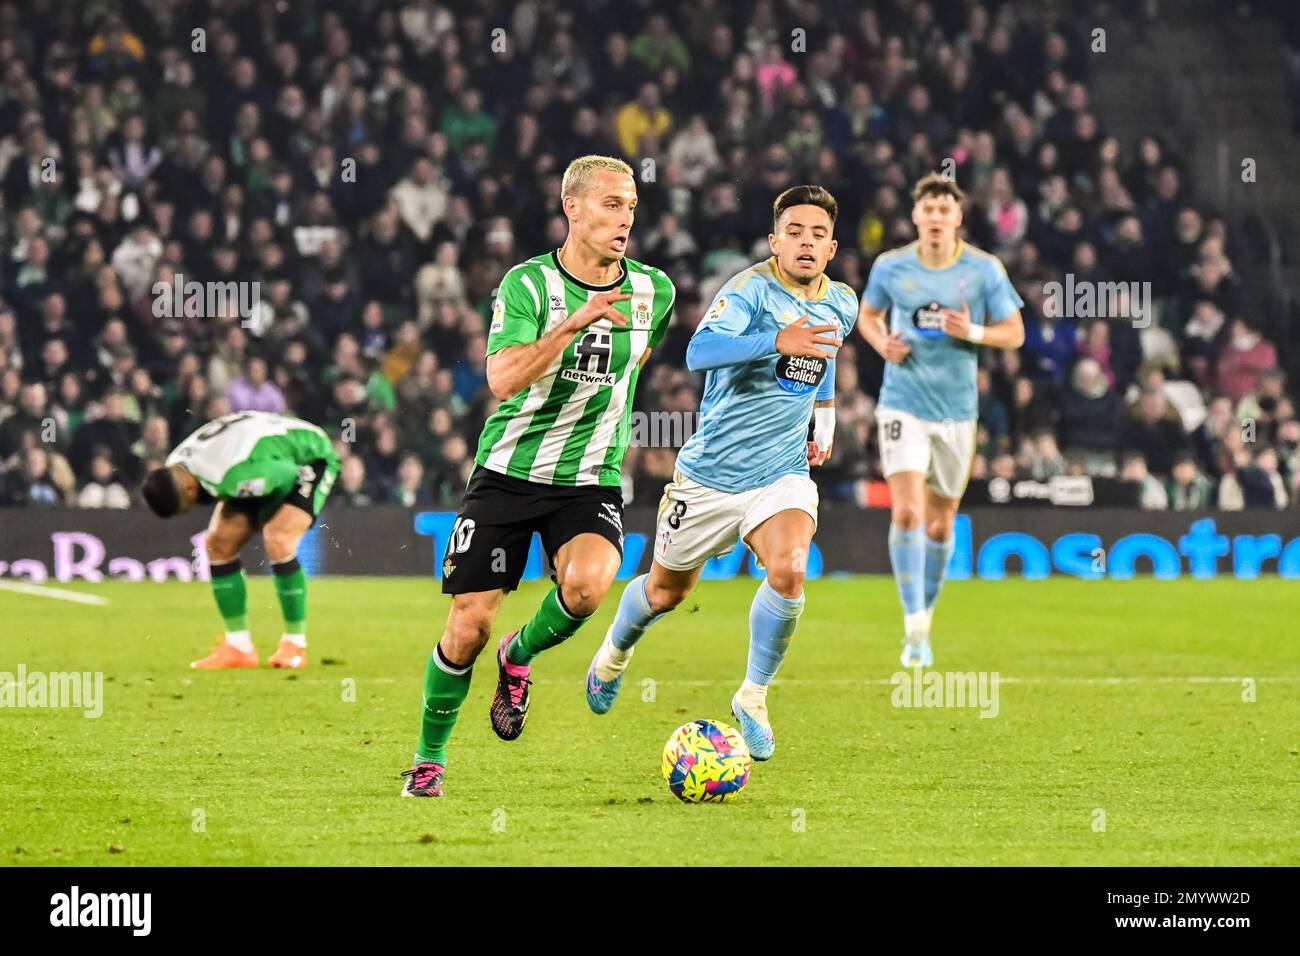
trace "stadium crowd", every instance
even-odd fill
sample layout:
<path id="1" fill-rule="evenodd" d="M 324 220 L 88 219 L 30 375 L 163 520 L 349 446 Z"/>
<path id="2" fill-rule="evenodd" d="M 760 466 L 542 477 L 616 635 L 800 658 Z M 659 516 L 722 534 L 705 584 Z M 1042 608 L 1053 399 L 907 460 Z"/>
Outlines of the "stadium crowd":
<path id="1" fill-rule="evenodd" d="M 1155 136 L 1120 144 L 1091 107 L 1086 33 L 1038 4 L 885 0 L 857 13 L 811 0 L 451 3 L 440 0 L 197 0 L 11 0 L 0 4 L 0 504 L 131 507 L 139 477 L 204 420 L 244 408 L 294 412 L 335 435 L 343 462 L 334 503 L 427 505 L 459 499 L 482 422 L 495 405 L 485 380 L 486 329 L 494 288 L 510 265 L 564 241 L 558 182 L 568 159 L 588 152 L 621 155 L 637 169 L 641 207 L 629 255 L 667 270 L 679 289 L 673 328 L 643 373 L 637 409 L 692 414 L 703 382 L 684 368 L 685 345 L 717 288 L 739 269 L 765 256 L 772 198 L 800 181 L 824 184 L 841 203 L 832 275 L 861 292 L 875 255 L 914 239 L 908 189 L 926 171 L 949 168 L 968 195 L 966 235 L 1001 258 L 1025 301 L 1026 343 L 1018 352 L 982 352 L 977 478 L 1094 474 L 1138 482 L 1144 508 L 1286 508 L 1300 500 L 1300 421 L 1276 352 L 1247 314 L 1223 219 L 1196 204 L 1183 165 Z M 845 344 L 838 367 L 839 438 L 831 463 L 816 475 L 826 496 L 861 500 L 880 469 L 872 420 L 882 361 L 860 339 Z M 1049 288 L 1068 273 L 1079 283 L 1150 283 L 1151 295 L 1122 299 L 1118 318 L 1072 318 L 1049 306 Z M 248 314 L 168 314 L 173 284 L 256 280 L 261 299 Z M 628 455 L 628 495 L 652 504 L 671 475 L 675 448 L 634 447 Z"/>

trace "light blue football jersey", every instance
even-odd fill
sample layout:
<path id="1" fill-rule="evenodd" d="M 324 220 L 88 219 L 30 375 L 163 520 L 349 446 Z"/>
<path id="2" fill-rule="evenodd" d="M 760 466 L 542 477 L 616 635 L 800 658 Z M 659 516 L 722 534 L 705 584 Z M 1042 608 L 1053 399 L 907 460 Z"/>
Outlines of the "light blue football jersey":
<path id="1" fill-rule="evenodd" d="M 1004 320 L 1024 305 L 999 259 L 959 240 L 954 259 L 944 267 L 931 269 L 920 261 L 917 241 L 879 256 L 873 264 L 863 298 L 875 309 L 889 308 L 889 330 L 901 333 L 912 352 L 902 364 L 886 363 L 878 407 L 899 410 L 930 421 L 977 419 L 977 346 L 943 333 L 940 307 L 960 310 L 963 301 L 968 304 L 973 324 L 991 324 Z"/>
<path id="2" fill-rule="evenodd" d="M 677 468 L 686 476 L 710 488 L 736 493 L 767 486 L 786 474 L 808 474 L 806 438 L 817 392 L 833 397 L 834 359 L 783 356 L 773 353 L 753 361 L 711 369 L 706 374 L 699 426 L 683 446 L 677 458 Z M 821 277 L 819 288 L 810 295 L 779 277 L 774 257 L 743 270 L 726 283 L 716 296 L 694 336 L 722 333 L 736 335 L 775 333 L 807 313 L 810 326 L 837 325 L 841 342 L 848 337 L 857 319 L 857 297 L 848 285 Z"/>

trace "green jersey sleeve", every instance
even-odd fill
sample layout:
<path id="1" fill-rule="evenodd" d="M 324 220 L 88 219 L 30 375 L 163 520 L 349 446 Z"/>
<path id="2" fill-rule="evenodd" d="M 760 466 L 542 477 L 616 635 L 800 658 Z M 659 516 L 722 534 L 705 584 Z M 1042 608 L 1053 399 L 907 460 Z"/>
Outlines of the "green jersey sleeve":
<path id="1" fill-rule="evenodd" d="M 494 304 L 489 332 L 487 351 L 488 356 L 508 346 L 533 342 L 541 336 L 545 325 L 543 305 L 545 298 L 536 278 L 523 266 L 518 266 L 509 271 L 502 281 Z"/>
<path id="2" fill-rule="evenodd" d="M 298 479 L 298 468 L 292 461 L 281 459 L 253 459 L 244 461 L 228 470 L 217 487 L 216 496 L 222 498 L 251 498 L 280 497 L 286 495 L 292 490 Z"/>

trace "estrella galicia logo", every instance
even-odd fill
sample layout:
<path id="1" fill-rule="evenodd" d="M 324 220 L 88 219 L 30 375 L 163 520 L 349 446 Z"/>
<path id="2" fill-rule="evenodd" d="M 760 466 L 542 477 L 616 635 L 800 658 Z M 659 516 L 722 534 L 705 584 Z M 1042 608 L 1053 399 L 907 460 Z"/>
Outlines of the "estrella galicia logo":
<path id="1" fill-rule="evenodd" d="M 912 318 L 914 327 L 920 335 L 933 338 L 941 337 L 945 334 L 942 328 L 942 306 L 936 302 L 931 302 L 919 308 L 914 312 Z"/>
<path id="2" fill-rule="evenodd" d="M 798 395 L 807 394 L 818 386 L 827 372 L 828 364 L 825 358 L 781 355 L 776 365 L 774 374 L 778 383 L 785 391 Z"/>

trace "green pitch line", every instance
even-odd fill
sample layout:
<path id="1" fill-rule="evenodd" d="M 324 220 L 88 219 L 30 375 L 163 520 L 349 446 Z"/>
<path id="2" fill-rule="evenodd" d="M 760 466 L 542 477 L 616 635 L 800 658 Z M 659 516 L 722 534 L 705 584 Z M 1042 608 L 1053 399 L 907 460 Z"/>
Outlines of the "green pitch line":
<path id="1" fill-rule="evenodd" d="M 337 579 L 313 580 L 312 666 L 304 672 L 191 673 L 187 662 L 207 652 L 219 629 L 207 584 L 110 584 L 75 587 L 112 603 L 94 607 L 0 591 L 0 673 L 102 672 L 103 716 L 87 720 L 78 709 L 0 709 L 0 862 L 5 865 L 454 864 L 1293 864 L 1300 863 L 1296 784 L 1300 771 L 1300 656 L 1296 651 L 1292 581 L 949 582 L 933 622 L 938 671 L 1000 674 L 997 717 L 981 718 L 979 708 L 896 707 L 900 615 L 891 579 L 827 579 L 808 584 L 808 608 L 769 701 L 779 747 L 733 804 L 682 806 L 659 777 L 659 752 L 674 727 L 697 716 L 726 719 L 731 694 L 743 675 L 752 580 L 708 582 L 642 641 L 614 711 L 600 718 L 587 712 L 581 690 L 588 661 L 613 614 L 619 583 L 598 616 L 570 642 L 540 657 L 528 730 L 516 743 L 497 741 L 486 717 L 496 669 L 484 659 L 452 742 L 444 800 L 399 800 L 397 793 L 417 735 L 423 661 L 441 629 L 448 603 L 431 580 Z M 250 580 L 250 618 L 263 659 L 274 649 L 280 615 L 270 581 Z M 537 583 L 508 598 L 496 632 L 522 624 L 545 589 Z"/>

